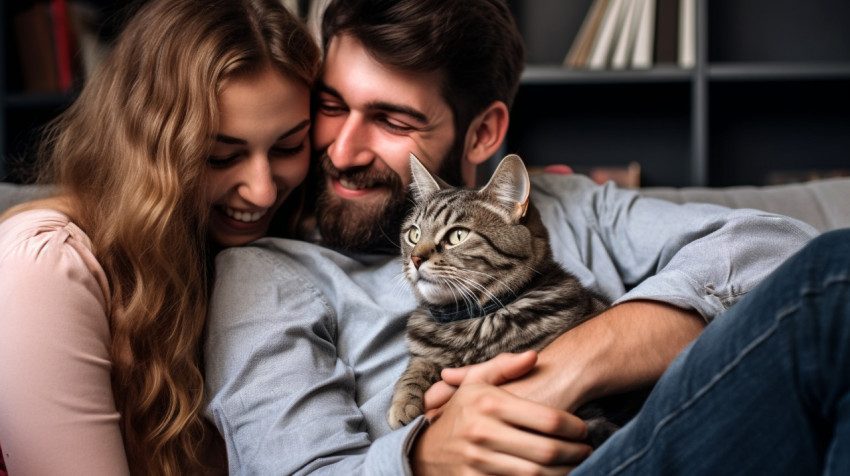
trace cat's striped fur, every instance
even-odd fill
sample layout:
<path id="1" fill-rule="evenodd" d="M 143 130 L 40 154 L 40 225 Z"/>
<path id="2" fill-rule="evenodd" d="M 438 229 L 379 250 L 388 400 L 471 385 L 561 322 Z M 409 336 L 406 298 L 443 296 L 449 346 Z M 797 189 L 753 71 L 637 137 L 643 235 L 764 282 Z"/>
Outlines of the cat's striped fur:
<path id="1" fill-rule="evenodd" d="M 604 310 L 608 305 L 603 299 L 585 288 L 553 259 L 547 232 L 537 211 L 529 200 L 530 182 L 524 165 L 517 155 L 505 157 L 486 186 L 479 190 L 449 187 L 436 179 L 411 155 L 412 195 L 416 203 L 402 227 L 401 243 L 404 272 L 421 304 L 410 316 L 407 327 L 407 341 L 411 357 L 410 364 L 396 385 L 388 420 L 393 429 L 407 424 L 423 412 L 423 393 L 440 378 L 440 369 L 477 363 L 494 357 L 500 353 L 541 349 L 561 334 Z"/>

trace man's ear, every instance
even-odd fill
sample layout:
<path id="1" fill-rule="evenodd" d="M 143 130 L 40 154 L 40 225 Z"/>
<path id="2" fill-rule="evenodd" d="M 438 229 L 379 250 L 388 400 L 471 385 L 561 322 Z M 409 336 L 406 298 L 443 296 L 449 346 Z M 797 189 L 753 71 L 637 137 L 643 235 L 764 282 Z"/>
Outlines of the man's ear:
<path id="1" fill-rule="evenodd" d="M 496 153 L 504 140 L 508 129 L 509 121 L 509 112 L 505 103 L 501 101 L 495 101 L 480 114 L 473 119 L 467 132 L 465 147 L 465 157 L 468 162 L 475 165 L 482 163 Z"/>

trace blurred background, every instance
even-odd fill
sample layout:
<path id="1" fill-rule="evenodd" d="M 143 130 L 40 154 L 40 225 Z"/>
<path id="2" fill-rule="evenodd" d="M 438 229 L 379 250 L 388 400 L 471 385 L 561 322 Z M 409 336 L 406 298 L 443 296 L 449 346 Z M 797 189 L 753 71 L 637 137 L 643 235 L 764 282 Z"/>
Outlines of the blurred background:
<path id="1" fill-rule="evenodd" d="M 613 179 L 625 186 L 718 186 L 786 183 L 850 174 L 850 2 L 842 0 L 512 0 L 508 3 L 526 40 L 528 59 L 503 152 L 519 153 L 532 168 L 564 163 L 601 181 Z M 6 0 L 2 9 L 3 67 L 0 101 L 0 180 L 10 182 L 26 182 L 40 126 L 66 108 L 133 8 L 123 1 L 93 0 Z M 283 2 L 306 20 L 318 14 L 323 0 L 289 0 Z"/>

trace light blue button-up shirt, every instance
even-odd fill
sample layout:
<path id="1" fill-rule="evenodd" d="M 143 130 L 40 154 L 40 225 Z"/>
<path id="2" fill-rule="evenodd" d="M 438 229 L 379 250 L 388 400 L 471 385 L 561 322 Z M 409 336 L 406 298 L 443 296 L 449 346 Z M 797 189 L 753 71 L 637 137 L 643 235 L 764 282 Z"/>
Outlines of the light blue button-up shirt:
<path id="1" fill-rule="evenodd" d="M 426 424 L 421 417 L 401 430 L 392 431 L 385 421 L 394 383 L 406 366 L 407 356 L 404 340 L 405 319 L 417 304 L 403 275 L 399 256 L 347 255 L 306 242 L 266 237 L 247 247 L 227 249 L 219 255 L 205 346 L 207 413 L 226 440 L 231 474 L 270 475 L 319 473 L 346 475 L 411 474 L 407 455 L 415 435 Z M 735 302 L 817 233 L 812 227 L 795 220 L 753 210 L 736 210 L 705 204 L 678 205 L 607 185 L 598 186 L 584 176 L 534 175 L 532 197 L 550 233 L 555 258 L 584 283 L 618 303 L 638 299 L 658 300 L 697 311 L 708 321 Z"/>

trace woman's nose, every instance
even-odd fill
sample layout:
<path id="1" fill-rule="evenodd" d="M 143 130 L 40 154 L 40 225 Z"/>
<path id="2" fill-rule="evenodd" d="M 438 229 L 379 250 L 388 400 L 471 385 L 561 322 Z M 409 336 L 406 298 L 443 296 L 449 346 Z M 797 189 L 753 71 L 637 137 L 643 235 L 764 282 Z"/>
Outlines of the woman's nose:
<path id="1" fill-rule="evenodd" d="M 255 206 L 265 208 L 271 207 L 275 202 L 277 198 L 277 187 L 272 172 L 268 157 L 264 156 L 257 156 L 252 158 L 247 164 L 243 179 L 238 189 L 239 195 L 245 200 Z"/>

